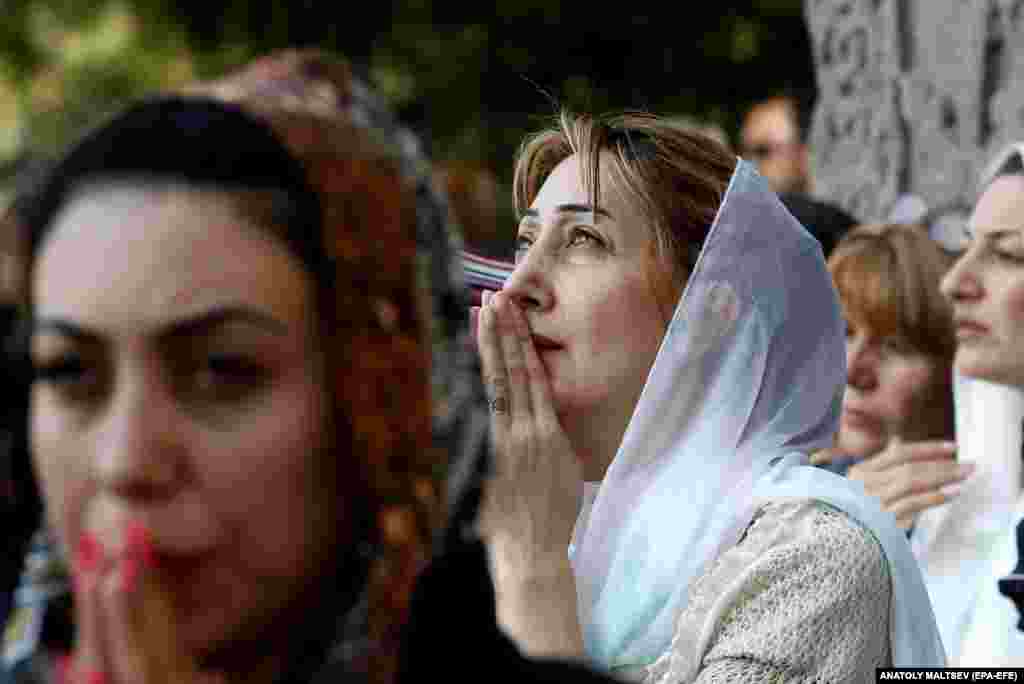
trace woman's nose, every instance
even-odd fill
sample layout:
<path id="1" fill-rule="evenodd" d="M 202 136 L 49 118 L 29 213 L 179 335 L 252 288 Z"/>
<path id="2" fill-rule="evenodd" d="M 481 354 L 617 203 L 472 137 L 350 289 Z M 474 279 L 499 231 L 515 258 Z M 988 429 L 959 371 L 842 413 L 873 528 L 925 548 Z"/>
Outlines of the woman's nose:
<path id="1" fill-rule="evenodd" d="M 554 304 L 555 296 L 550 277 L 550 265 L 547 260 L 540 252 L 533 248 L 520 260 L 502 288 L 522 310 L 540 312 L 550 309 Z"/>
<path id="2" fill-rule="evenodd" d="M 940 289 L 945 298 L 951 302 L 974 299 L 980 297 L 983 293 L 982 283 L 975 270 L 976 265 L 973 252 L 969 250 L 959 258 L 942 279 Z"/>
<path id="3" fill-rule="evenodd" d="M 181 483 L 185 451 L 178 411 L 172 397 L 153 382 L 140 381 L 122 390 L 113 400 L 99 432 L 94 459 L 94 473 L 99 489 L 110 496 L 138 505 L 143 505 L 172 497 Z"/>

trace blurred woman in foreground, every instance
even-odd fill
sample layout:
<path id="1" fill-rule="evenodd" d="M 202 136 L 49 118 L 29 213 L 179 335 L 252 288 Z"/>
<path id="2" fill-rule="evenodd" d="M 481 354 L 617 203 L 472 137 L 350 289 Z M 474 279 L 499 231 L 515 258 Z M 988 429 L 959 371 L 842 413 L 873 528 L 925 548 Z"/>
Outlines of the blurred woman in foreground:
<path id="1" fill-rule="evenodd" d="M 543 676 L 591 682 L 581 667 L 529 664 L 497 630 L 483 547 L 472 531 L 487 459 L 484 401 L 467 335 L 467 302 L 443 206 L 429 188 L 429 168 L 380 104 L 343 64 L 316 53 L 286 52 L 257 62 L 218 82 L 136 104 L 85 137 L 56 167 L 30 202 L 25 348 L 33 367 L 31 415 L 32 456 L 46 507 L 46 529 L 38 535 L 4 644 L 4 670 L 14 682 L 128 683 L 410 681 L 437 673 L 458 681 L 475 674 L 466 663 L 437 662 L 437 639 L 453 639 L 524 681 Z M 427 565 L 442 512 L 440 485 L 452 464 L 449 522 L 440 558 Z"/>

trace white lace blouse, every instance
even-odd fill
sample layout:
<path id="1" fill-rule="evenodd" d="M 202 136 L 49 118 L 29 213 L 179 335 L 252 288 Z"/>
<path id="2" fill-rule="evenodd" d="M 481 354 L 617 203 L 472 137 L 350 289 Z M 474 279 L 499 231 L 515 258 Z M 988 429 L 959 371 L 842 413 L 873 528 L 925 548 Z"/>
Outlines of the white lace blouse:
<path id="1" fill-rule="evenodd" d="M 615 673 L 629 680 L 650 684 L 776 682 L 875 682 L 875 669 L 891 664 L 889 617 L 891 592 L 889 574 L 881 545 L 868 531 L 841 512 L 821 502 L 807 501 L 773 503 L 762 507 L 738 544 L 721 555 L 692 585 L 687 605 L 678 618 L 671 647 L 650 667 Z"/>

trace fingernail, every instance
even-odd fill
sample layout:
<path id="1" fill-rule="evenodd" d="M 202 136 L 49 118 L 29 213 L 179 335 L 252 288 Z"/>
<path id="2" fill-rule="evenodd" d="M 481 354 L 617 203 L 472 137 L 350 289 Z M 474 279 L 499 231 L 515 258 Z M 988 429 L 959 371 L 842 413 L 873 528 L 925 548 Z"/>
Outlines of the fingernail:
<path id="1" fill-rule="evenodd" d="M 947 441 L 942 444 L 943 448 L 954 452 L 957 448 L 957 443 L 954 441 Z"/>
<path id="2" fill-rule="evenodd" d="M 490 298 L 492 293 L 487 290 L 482 290 L 482 306 L 486 308 L 489 304 Z"/>
<path id="3" fill-rule="evenodd" d="M 958 482 L 953 484 L 949 484 L 941 487 L 940 491 L 947 499 L 955 497 L 961 493 L 962 487 Z"/>
<path id="4" fill-rule="evenodd" d="M 77 571 L 85 573 L 90 573 L 96 570 L 99 565 L 103 551 L 101 545 L 94 535 L 89 532 L 83 532 L 80 536 L 75 552 L 75 564 Z"/>
<path id="5" fill-rule="evenodd" d="M 72 660 L 70 654 L 62 653 L 57 656 L 55 667 L 55 676 L 57 684 L 71 684 L 70 672 Z"/>
<path id="6" fill-rule="evenodd" d="M 97 670 L 90 670 L 86 679 L 87 684 L 106 684 L 107 679 L 104 672 Z"/>
<path id="7" fill-rule="evenodd" d="M 135 557 L 127 556 L 120 563 L 120 590 L 125 593 L 131 593 L 136 587 L 140 571 L 139 568 L 140 561 Z"/>
<path id="8" fill-rule="evenodd" d="M 155 566 L 155 554 L 150 534 L 148 528 L 136 521 L 129 521 L 125 529 L 125 542 L 127 553 L 132 557 L 141 562 L 144 567 L 151 569 Z"/>
<path id="9" fill-rule="evenodd" d="M 958 465 L 958 473 L 962 476 L 967 476 L 973 473 L 976 469 L 976 465 L 973 463 L 962 463 Z"/>

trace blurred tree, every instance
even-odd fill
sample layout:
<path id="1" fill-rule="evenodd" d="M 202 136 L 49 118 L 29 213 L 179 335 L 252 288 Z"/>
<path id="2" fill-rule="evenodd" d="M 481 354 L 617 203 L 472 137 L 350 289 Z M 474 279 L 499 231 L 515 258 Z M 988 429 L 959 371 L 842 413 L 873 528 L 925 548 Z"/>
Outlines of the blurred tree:
<path id="1" fill-rule="evenodd" d="M 601 3 L 545 0 L 496 0 L 489 8 L 424 0 L 359 3 L 263 0 L 100 0 L 6 0 L 0 30 L 0 165 L 29 154 L 52 155 L 84 126 L 140 93 L 217 73 L 273 49 L 289 46 L 322 46 L 342 52 L 390 100 L 404 120 L 426 136 L 436 160 L 473 162 L 493 170 L 504 198 L 508 193 L 512 157 L 523 135 L 545 123 L 560 105 L 587 110 L 645 108 L 716 124 L 734 137 L 741 113 L 755 100 L 781 88 L 814 94 L 814 69 L 800 0 L 732 0 L 728 8 L 687 5 L 641 15 L 617 12 Z M 501 201 L 499 226 L 508 226 L 509 203 Z"/>

